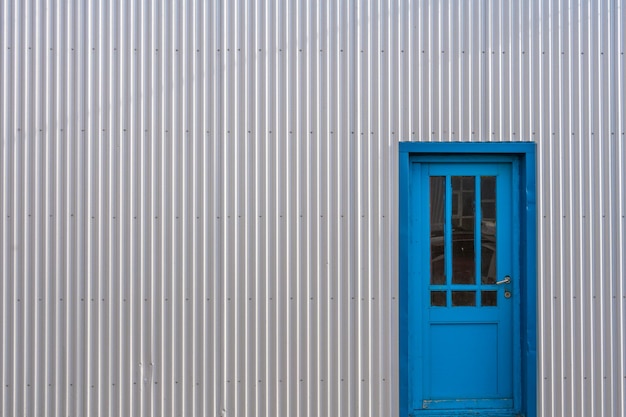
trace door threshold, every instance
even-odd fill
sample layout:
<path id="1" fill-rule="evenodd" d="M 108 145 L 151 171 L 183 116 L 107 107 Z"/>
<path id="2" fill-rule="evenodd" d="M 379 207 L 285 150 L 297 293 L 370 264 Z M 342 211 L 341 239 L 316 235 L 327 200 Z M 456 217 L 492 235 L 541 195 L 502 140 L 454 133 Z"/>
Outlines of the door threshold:
<path id="1" fill-rule="evenodd" d="M 480 410 L 416 410 L 409 414 L 409 417 L 524 417 L 524 415 L 518 412 L 509 410 L 499 410 L 495 409 L 491 410 L 482 409 Z"/>

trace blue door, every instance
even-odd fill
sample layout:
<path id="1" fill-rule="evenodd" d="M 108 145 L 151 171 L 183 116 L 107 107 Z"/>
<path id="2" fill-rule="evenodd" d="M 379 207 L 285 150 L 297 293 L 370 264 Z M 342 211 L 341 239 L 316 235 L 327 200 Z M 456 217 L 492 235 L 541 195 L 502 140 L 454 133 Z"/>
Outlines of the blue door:
<path id="1" fill-rule="evenodd" d="M 411 161 L 410 174 L 411 178 L 408 279 L 409 339 L 409 415 L 450 415 L 461 414 L 502 416 L 515 415 L 519 405 L 520 389 L 519 311 L 519 270 L 516 257 L 516 242 L 519 238 L 519 228 L 515 223 L 518 184 L 513 161 L 491 160 L 470 163 L 462 160 L 439 162 L 415 159 Z"/>

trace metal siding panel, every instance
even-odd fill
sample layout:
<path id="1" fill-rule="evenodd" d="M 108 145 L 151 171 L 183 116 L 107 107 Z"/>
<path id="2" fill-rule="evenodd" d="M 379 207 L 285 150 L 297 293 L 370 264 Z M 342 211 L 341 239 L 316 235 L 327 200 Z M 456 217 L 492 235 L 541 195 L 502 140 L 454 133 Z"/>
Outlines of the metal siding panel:
<path id="1" fill-rule="evenodd" d="M 397 257 L 398 141 L 536 141 L 538 145 L 538 301 L 539 415 L 621 416 L 625 411 L 626 323 L 624 319 L 626 259 L 625 36 L 626 9 L 622 0 L 501 2 L 363 0 L 356 2 L 239 0 L 235 1 L 77 2 L 3 0 L 0 4 L 0 270 L 1 372 L 0 413 L 8 415 L 228 414 L 235 415 L 395 415 L 398 411 Z"/>

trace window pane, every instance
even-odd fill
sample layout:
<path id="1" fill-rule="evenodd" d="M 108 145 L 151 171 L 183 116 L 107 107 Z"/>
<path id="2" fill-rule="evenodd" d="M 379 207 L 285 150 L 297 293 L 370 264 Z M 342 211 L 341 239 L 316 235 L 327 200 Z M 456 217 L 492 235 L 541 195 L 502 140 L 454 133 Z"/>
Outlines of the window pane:
<path id="1" fill-rule="evenodd" d="M 446 291 L 431 291 L 431 306 L 441 306 L 445 307 L 447 305 L 446 296 Z"/>
<path id="2" fill-rule="evenodd" d="M 481 296 L 481 305 L 484 306 L 497 306 L 497 291 L 482 291 Z"/>
<path id="3" fill-rule="evenodd" d="M 481 211 L 482 215 L 481 222 L 481 282 L 484 284 L 495 284 L 497 275 L 496 266 L 496 176 L 486 176 L 481 178 Z"/>
<path id="4" fill-rule="evenodd" d="M 452 306 L 476 306 L 476 296 L 475 291 L 452 291 Z"/>
<path id="5" fill-rule="evenodd" d="M 476 266 L 475 261 L 474 233 L 475 217 L 475 177 L 471 176 L 464 177 L 452 177 L 452 194 L 453 198 L 452 205 L 452 258 L 452 283 L 457 284 L 475 284 L 475 270 Z"/>
<path id="6" fill-rule="evenodd" d="M 445 214 L 445 176 L 430 177 L 430 219 L 431 241 L 431 276 L 430 283 L 436 285 L 441 285 L 446 283 L 445 272 L 444 234 Z"/>

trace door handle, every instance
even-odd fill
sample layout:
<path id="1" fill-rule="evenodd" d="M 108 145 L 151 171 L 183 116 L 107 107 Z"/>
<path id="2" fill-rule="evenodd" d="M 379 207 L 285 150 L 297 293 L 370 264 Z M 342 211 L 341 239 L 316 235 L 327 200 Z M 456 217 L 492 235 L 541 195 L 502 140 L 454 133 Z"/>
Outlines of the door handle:
<path id="1" fill-rule="evenodd" d="M 497 285 L 507 284 L 511 282 L 511 277 L 509 276 L 504 276 L 506 277 L 502 280 L 496 282 L 496 286 Z"/>

